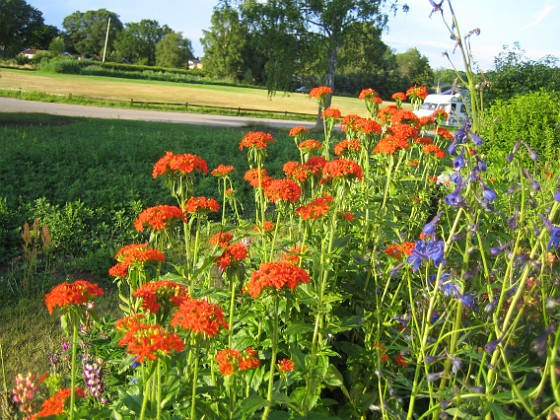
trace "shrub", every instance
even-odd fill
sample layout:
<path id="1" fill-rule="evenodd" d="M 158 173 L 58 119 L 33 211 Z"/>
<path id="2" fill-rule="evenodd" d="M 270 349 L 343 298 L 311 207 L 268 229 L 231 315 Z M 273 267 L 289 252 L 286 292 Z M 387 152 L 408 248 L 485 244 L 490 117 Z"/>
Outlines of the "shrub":
<path id="1" fill-rule="evenodd" d="M 0 254 L 0 264 L 7 262 L 16 255 L 19 243 L 18 231 L 17 212 L 9 207 L 6 198 L 0 198 L 0 249 L 4 250 Z"/>
<path id="2" fill-rule="evenodd" d="M 560 130 L 557 128 L 560 122 L 560 102 L 557 94 L 544 91 L 539 91 L 515 97 L 506 101 L 497 101 L 486 113 L 482 129 L 482 133 L 485 140 L 484 152 L 491 158 L 502 158 L 509 154 L 518 139 L 524 141 L 547 161 L 555 160 L 560 144 Z"/>
<path id="3" fill-rule="evenodd" d="M 54 58 L 56 59 L 40 62 L 39 69 L 46 72 L 58 73 L 67 74 L 81 74 L 81 66 L 78 61 L 71 59 L 66 59 Z"/>

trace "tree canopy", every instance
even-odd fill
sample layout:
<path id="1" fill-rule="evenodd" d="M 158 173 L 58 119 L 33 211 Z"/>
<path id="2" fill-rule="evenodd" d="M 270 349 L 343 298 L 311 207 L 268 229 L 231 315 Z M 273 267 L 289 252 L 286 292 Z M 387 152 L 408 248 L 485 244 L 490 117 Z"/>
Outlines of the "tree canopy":
<path id="1" fill-rule="evenodd" d="M 186 67 L 188 60 L 194 57 L 192 50 L 192 46 L 191 41 L 185 38 L 178 32 L 170 32 L 164 36 L 164 37 L 156 46 L 156 65 L 162 67 L 172 67 L 177 68 Z"/>
<path id="2" fill-rule="evenodd" d="M 156 64 L 156 46 L 165 36 L 173 31 L 166 25 L 162 26 L 155 20 L 145 19 L 137 23 L 126 23 L 123 30 L 119 32 L 115 41 L 114 45 L 117 58 L 132 63 L 152 66 Z"/>

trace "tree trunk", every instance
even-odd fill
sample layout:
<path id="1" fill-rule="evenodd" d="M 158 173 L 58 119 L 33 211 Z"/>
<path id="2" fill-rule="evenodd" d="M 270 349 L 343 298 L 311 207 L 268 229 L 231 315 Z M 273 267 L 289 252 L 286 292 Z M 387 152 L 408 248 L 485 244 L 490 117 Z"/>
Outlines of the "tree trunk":
<path id="1" fill-rule="evenodd" d="M 338 51 L 340 43 L 338 40 L 339 37 L 333 34 L 331 35 L 327 54 L 327 58 L 324 85 L 330 87 L 334 93 L 336 71 L 338 59 Z M 317 119 L 317 127 L 322 127 L 321 112 L 321 107 L 319 107 Z M 331 106 L 332 99 L 332 95 L 330 95 L 326 98 L 325 105 L 325 109 Z"/>

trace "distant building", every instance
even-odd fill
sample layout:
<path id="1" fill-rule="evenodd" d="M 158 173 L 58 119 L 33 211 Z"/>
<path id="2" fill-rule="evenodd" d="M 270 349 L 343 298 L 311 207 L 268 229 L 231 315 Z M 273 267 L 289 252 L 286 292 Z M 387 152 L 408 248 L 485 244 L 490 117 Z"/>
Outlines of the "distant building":
<path id="1" fill-rule="evenodd" d="M 33 59 L 37 54 L 45 54 L 49 52 L 48 50 L 33 49 L 29 48 L 30 49 L 26 49 L 20 53 L 22 54 L 22 55 L 29 59 Z"/>
<path id="2" fill-rule="evenodd" d="M 202 69 L 203 67 L 201 60 L 197 59 L 192 59 L 188 61 L 188 68 L 191 69 Z"/>

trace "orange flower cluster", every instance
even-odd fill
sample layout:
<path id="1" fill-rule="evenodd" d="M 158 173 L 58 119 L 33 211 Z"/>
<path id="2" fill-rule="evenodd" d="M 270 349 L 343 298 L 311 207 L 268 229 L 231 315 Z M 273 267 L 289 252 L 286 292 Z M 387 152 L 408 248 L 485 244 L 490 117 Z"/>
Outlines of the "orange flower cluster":
<path id="1" fill-rule="evenodd" d="M 373 348 L 376 349 L 379 355 L 379 358 L 380 362 L 387 362 L 389 359 L 388 355 L 387 355 L 385 346 L 382 344 L 381 344 L 378 343 L 373 345 Z"/>
<path id="2" fill-rule="evenodd" d="M 248 170 L 247 170 L 244 176 L 245 181 L 249 182 L 252 187 L 259 187 L 259 168 L 253 168 Z M 260 171 L 261 182 L 263 186 L 271 179 L 268 175 L 268 173 L 266 169 L 261 168 Z"/>
<path id="3" fill-rule="evenodd" d="M 416 243 L 414 242 L 405 242 L 401 244 L 389 245 L 388 244 L 385 250 L 385 254 L 393 257 L 400 260 L 403 256 L 407 256 L 412 255 L 412 251 L 415 249 Z"/>
<path id="4" fill-rule="evenodd" d="M 314 150 L 323 148 L 322 147 L 322 143 L 314 139 L 307 139 L 298 144 L 298 148 L 302 151 L 309 153 L 313 151 Z"/>
<path id="5" fill-rule="evenodd" d="M 234 349 L 224 349 L 217 352 L 216 359 L 218 363 L 218 368 L 224 376 L 228 376 L 237 372 L 238 371 L 245 371 L 260 367 L 260 361 L 256 356 L 256 352 L 253 348 L 249 347 L 242 353 Z"/>
<path id="6" fill-rule="evenodd" d="M 241 151 L 244 148 L 254 148 L 263 150 L 267 147 L 268 143 L 274 142 L 273 136 L 271 134 L 262 132 L 250 132 L 245 134 L 240 143 L 239 148 Z"/>
<path id="7" fill-rule="evenodd" d="M 145 324 L 140 318 L 132 319 L 128 317 L 127 322 L 121 323 L 121 329 L 124 325 L 126 329 L 125 335 L 117 342 L 122 347 L 126 347 L 126 352 L 137 357 L 137 361 L 141 363 L 147 360 L 149 361 L 154 360 L 161 356 L 169 354 L 174 350 L 178 352 L 184 350 L 184 344 L 180 337 L 174 332 L 170 332 L 161 326 L 156 324 Z"/>
<path id="8" fill-rule="evenodd" d="M 275 203 L 280 200 L 282 201 L 294 203 L 300 199 L 302 191 L 300 186 L 295 181 L 288 179 L 273 179 L 266 183 L 264 189 L 264 193 L 267 199 Z"/>
<path id="9" fill-rule="evenodd" d="M 187 213 L 200 213 L 217 212 L 220 207 L 219 203 L 213 198 L 207 198 L 202 196 L 200 197 L 190 197 L 187 201 L 185 205 L 185 209 Z"/>
<path id="10" fill-rule="evenodd" d="M 308 283 L 310 280 L 308 273 L 303 269 L 287 262 L 278 262 L 267 262 L 261 263 L 258 270 L 254 271 L 250 279 L 246 285 L 246 291 L 254 298 L 258 297 L 261 293 L 263 289 L 270 287 L 278 291 L 286 287 L 293 291 L 300 283 Z"/>
<path id="11" fill-rule="evenodd" d="M 421 100 L 425 99 L 428 94 L 428 89 L 424 86 L 418 86 L 414 85 L 406 91 L 406 95 L 407 97 L 413 99 L 411 98 L 421 99 Z"/>
<path id="12" fill-rule="evenodd" d="M 362 144 L 360 140 L 354 139 L 345 139 L 335 145 L 334 150 L 335 155 L 341 155 L 347 152 L 359 152 L 362 148 Z"/>
<path id="13" fill-rule="evenodd" d="M 446 155 L 444 151 L 436 145 L 434 144 L 431 144 L 424 146 L 423 151 L 424 154 L 431 154 L 437 158 L 439 159 L 443 159 Z"/>
<path id="14" fill-rule="evenodd" d="M 137 263 L 144 263 L 150 261 L 155 261 L 164 262 L 165 258 L 163 253 L 161 251 L 153 249 L 149 249 L 147 243 L 141 244 L 132 244 L 124 246 L 116 253 L 115 258 L 119 262 L 109 269 L 109 275 L 116 277 L 124 277 L 128 274 L 128 270 L 131 265 Z"/>
<path id="15" fill-rule="evenodd" d="M 147 208 L 142 211 L 134 222 L 134 226 L 137 231 L 143 232 L 146 225 L 148 225 L 155 230 L 160 230 L 166 228 L 168 221 L 179 219 L 186 223 L 186 218 L 182 210 L 178 206 L 164 205 L 159 205 L 157 206 Z"/>
<path id="16" fill-rule="evenodd" d="M 66 307 L 70 305 L 80 306 L 85 304 L 95 297 L 103 295 L 104 293 L 97 285 L 84 280 L 77 280 L 72 283 L 64 282 L 54 287 L 45 297 L 45 304 L 49 313 L 52 314 L 55 307 Z"/>
<path id="17" fill-rule="evenodd" d="M 322 181 L 323 183 L 332 181 L 333 179 L 346 177 L 348 178 L 352 178 L 354 177 L 361 181 L 363 177 L 363 173 L 362 169 L 358 163 L 352 160 L 342 158 L 338 158 L 340 159 L 333 160 L 326 163 L 323 168 Z"/>
<path id="18" fill-rule="evenodd" d="M 229 245 L 234 236 L 231 233 L 227 232 L 218 232 L 210 237 L 209 242 L 210 244 L 214 246 L 218 246 L 223 249 L 227 248 Z"/>
<path id="19" fill-rule="evenodd" d="M 179 172 L 183 174 L 190 174 L 196 171 L 200 171 L 207 175 L 208 169 L 206 161 L 196 155 L 188 154 L 184 154 L 176 155 L 171 152 L 167 152 L 162 158 L 158 160 L 154 166 L 152 174 L 153 178 L 166 174 L 168 172 Z"/>
<path id="20" fill-rule="evenodd" d="M 234 170 L 234 167 L 231 165 L 225 165 L 221 164 L 219 165 L 213 170 L 212 170 L 211 174 L 216 177 L 224 177 Z"/>
<path id="21" fill-rule="evenodd" d="M 322 118 L 329 118 L 336 119 L 341 118 L 342 115 L 340 110 L 335 108 L 329 107 L 322 112 Z"/>
<path id="22" fill-rule="evenodd" d="M 444 121 L 445 121 L 449 118 L 449 114 L 445 111 L 442 109 L 438 109 L 433 112 L 432 116 L 437 123 L 440 124 Z"/>
<path id="23" fill-rule="evenodd" d="M 321 100 L 326 96 L 331 94 L 333 93 L 333 89 L 327 86 L 320 86 L 318 87 L 312 88 L 309 94 L 309 98 L 313 98 Z"/>
<path id="24" fill-rule="evenodd" d="M 142 307 L 144 310 L 154 314 L 158 312 L 162 305 L 166 306 L 170 303 L 174 306 L 179 306 L 184 300 L 189 299 L 189 295 L 185 286 L 169 280 L 162 280 L 158 281 L 152 281 L 140 286 L 134 293 L 133 297 L 142 299 Z"/>
<path id="25" fill-rule="evenodd" d="M 377 118 L 384 123 L 391 120 L 391 117 L 399 111 L 395 105 L 389 105 L 385 107 L 380 109 L 377 114 Z"/>
<path id="26" fill-rule="evenodd" d="M 303 182 L 309 177 L 310 173 L 310 169 L 305 165 L 303 165 L 296 161 L 287 161 L 283 166 L 283 170 L 287 178 L 291 179 L 295 181 Z"/>
<path id="27" fill-rule="evenodd" d="M 355 121 L 354 126 L 355 130 L 363 134 L 368 135 L 373 133 L 376 134 L 382 134 L 382 128 L 380 124 L 373 120 L 365 118 L 361 118 Z"/>
<path id="28" fill-rule="evenodd" d="M 199 334 L 203 334 L 208 337 L 212 337 L 219 333 L 220 328 L 229 329 L 227 322 L 225 320 L 222 308 L 215 304 L 209 302 L 205 300 L 191 299 L 182 302 L 174 313 L 170 324 L 175 327 L 179 327 L 193 332 Z"/>
<path id="29" fill-rule="evenodd" d="M 403 124 L 408 125 L 415 127 L 419 127 L 419 119 L 412 111 L 401 109 L 392 114 L 391 119 L 391 125 L 399 124 Z"/>
<path id="30" fill-rule="evenodd" d="M 51 417 L 63 415 L 67 399 L 71 396 L 71 388 L 61 388 L 53 395 L 44 401 L 41 408 L 39 412 L 30 417 L 30 419 L 49 418 Z M 74 394 L 83 399 L 86 395 L 82 387 L 76 387 Z"/>
<path id="31" fill-rule="evenodd" d="M 454 138 L 453 136 L 446 128 L 442 127 L 438 127 L 437 131 L 437 135 L 442 137 L 448 140 L 452 141 Z"/>
<path id="32" fill-rule="evenodd" d="M 278 361 L 278 367 L 280 371 L 285 372 L 289 371 L 293 371 L 295 367 L 295 363 L 289 359 L 288 358 L 284 358 Z"/>
<path id="33" fill-rule="evenodd" d="M 376 97 L 378 97 L 378 95 L 376 91 L 370 88 L 365 88 L 367 89 L 362 89 L 359 95 L 359 99 L 361 100 L 368 99 L 372 99 Z"/>
<path id="34" fill-rule="evenodd" d="M 229 246 L 225 249 L 221 256 L 214 259 L 220 270 L 224 271 L 233 264 L 242 261 L 247 258 L 248 252 L 247 248 L 241 243 L 237 243 Z"/>
<path id="35" fill-rule="evenodd" d="M 389 131 L 394 135 L 401 138 L 409 140 L 416 139 L 418 136 L 418 131 L 416 128 L 406 124 L 395 123 L 390 127 Z"/>
<path id="36" fill-rule="evenodd" d="M 309 129 L 303 126 L 294 126 L 289 132 L 289 136 L 293 137 L 297 137 L 305 133 L 309 132 Z"/>
<path id="37" fill-rule="evenodd" d="M 392 94 L 391 98 L 396 101 L 403 101 L 407 99 L 407 96 L 402 92 L 397 92 L 393 94 Z"/>
<path id="38" fill-rule="evenodd" d="M 304 220 L 315 219 L 328 214 L 330 204 L 335 198 L 325 193 L 322 197 L 318 197 L 308 204 L 304 206 L 298 207 L 295 212 Z"/>
<path id="39" fill-rule="evenodd" d="M 407 149 L 410 145 L 407 140 L 401 137 L 393 136 L 388 136 L 381 139 L 376 146 L 373 151 L 373 153 L 394 154 L 398 150 L 403 149 Z"/>
<path id="40" fill-rule="evenodd" d="M 283 255 L 282 260 L 283 261 L 295 265 L 299 264 L 299 263 L 301 259 L 300 254 L 301 254 L 306 251 L 306 247 L 294 247 L 290 249 L 289 249 L 286 254 Z"/>
<path id="41" fill-rule="evenodd" d="M 414 140 L 415 144 L 429 145 L 434 143 L 432 138 L 423 136 L 424 137 L 419 137 Z"/>

